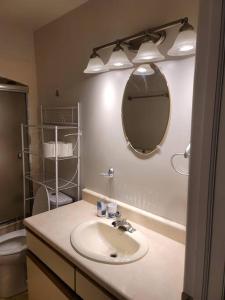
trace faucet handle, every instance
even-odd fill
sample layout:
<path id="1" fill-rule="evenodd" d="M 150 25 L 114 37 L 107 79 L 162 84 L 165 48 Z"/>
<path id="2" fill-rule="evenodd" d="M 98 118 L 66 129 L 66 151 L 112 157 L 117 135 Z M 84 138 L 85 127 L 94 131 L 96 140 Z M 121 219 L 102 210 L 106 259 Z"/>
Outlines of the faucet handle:
<path id="1" fill-rule="evenodd" d="M 121 213 L 118 211 L 117 211 L 115 215 L 116 219 L 121 219 L 122 217 Z"/>
<path id="2" fill-rule="evenodd" d="M 121 213 L 118 211 L 117 210 L 116 216 L 116 220 L 118 223 L 118 221 L 122 223 L 126 223 L 127 221 L 127 219 L 123 217 Z"/>
<path id="3" fill-rule="evenodd" d="M 112 178 L 114 177 L 114 169 L 113 168 L 109 168 L 107 172 L 100 173 L 101 176 Z"/>
<path id="4" fill-rule="evenodd" d="M 113 226 L 115 227 L 120 226 L 118 225 L 125 221 L 126 220 L 122 218 L 122 216 L 119 211 L 117 211 L 115 216 L 116 218 L 112 223 Z"/>

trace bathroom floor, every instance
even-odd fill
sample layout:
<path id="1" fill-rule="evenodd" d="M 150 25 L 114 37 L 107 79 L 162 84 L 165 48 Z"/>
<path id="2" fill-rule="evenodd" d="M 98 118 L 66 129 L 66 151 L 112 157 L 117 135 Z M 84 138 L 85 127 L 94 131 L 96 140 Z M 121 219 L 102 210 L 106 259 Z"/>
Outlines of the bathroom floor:
<path id="1" fill-rule="evenodd" d="M 6 298 L 0 298 L 0 300 L 28 300 L 28 294 L 27 293 L 23 293 L 21 294 L 20 294 L 16 296 L 10 298 L 4 299 Z"/>

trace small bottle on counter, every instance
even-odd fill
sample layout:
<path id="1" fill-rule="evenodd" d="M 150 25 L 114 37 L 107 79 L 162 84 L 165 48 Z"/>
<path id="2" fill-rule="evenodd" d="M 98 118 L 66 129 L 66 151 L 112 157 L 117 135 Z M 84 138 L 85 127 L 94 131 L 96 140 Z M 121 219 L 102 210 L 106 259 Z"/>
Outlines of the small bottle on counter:
<path id="1" fill-rule="evenodd" d="M 105 217 L 106 215 L 106 205 L 105 201 L 100 199 L 100 200 L 97 201 L 97 216 L 101 217 Z"/>

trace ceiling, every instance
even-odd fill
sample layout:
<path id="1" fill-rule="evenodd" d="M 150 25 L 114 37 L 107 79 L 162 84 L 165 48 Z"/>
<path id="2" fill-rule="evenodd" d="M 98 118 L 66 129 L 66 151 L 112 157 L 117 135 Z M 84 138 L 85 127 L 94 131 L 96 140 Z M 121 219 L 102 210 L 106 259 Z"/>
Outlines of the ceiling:
<path id="1" fill-rule="evenodd" d="M 34 31 L 60 17 L 70 11 L 78 7 L 89 0 L 0 0 L 0 21 L 14 24 L 20 26 L 25 26 L 29 28 Z"/>

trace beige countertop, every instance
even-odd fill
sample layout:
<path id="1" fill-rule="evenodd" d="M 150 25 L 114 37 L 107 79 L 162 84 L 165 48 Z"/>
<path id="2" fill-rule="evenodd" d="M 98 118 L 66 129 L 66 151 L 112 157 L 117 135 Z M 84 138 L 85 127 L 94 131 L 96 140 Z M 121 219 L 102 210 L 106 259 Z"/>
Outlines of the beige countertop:
<path id="1" fill-rule="evenodd" d="M 60 253 L 73 264 L 106 289 L 113 295 L 119 299 L 156 300 L 180 300 L 183 286 L 184 260 L 185 246 L 178 242 L 137 224 L 132 221 L 132 225 L 146 235 L 149 241 L 149 250 L 146 256 L 139 260 L 130 264 L 116 265 L 105 264 L 89 260 L 76 252 L 72 247 L 70 243 L 70 234 L 74 227 L 81 223 L 91 219 L 97 219 L 95 206 L 85 201 L 81 201 L 53 210 L 25 219 L 25 226 L 35 233 Z"/>

